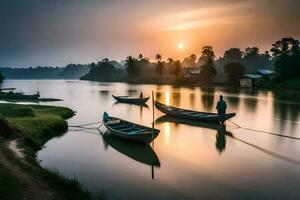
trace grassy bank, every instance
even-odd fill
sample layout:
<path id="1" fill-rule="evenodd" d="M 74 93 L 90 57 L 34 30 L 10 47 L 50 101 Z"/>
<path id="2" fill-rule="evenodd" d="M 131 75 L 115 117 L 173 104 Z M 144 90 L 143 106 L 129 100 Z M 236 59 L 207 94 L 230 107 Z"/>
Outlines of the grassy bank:
<path id="1" fill-rule="evenodd" d="M 73 116 L 74 112 L 68 108 L 48 106 L 32 105 L 0 104 L 0 134 L 4 139 L 2 143 L 4 143 L 12 138 L 18 139 L 20 147 L 24 149 L 26 159 L 30 165 L 26 165 L 14 157 L 9 149 L 1 145 L 1 150 L 10 161 L 18 166 L 33 178 L 47 183 L 50 189 L 59 194 L 64 199 L 90 199 L 90 195 L 86 192 L 85 192 L 77 181 L 63 178 L 62 176 L 55 172 L 46 170 L 40 167 L 36 160 L 36 152 L 41 149 L 44 144 L 50 139 L 56 136 L 62 135 L 66 131 L 68 126 L 65 120 Z M 8 187 L 12 194 L 18 194 L 18 183 L 14 181 L 16 178 L 11 177 L 4 166 L 0 166 L 0 177 L 5 177 L 0 179 L 0 194 L 2 189 Z M 10 182 L 10 186 L 6 182 Z"/>

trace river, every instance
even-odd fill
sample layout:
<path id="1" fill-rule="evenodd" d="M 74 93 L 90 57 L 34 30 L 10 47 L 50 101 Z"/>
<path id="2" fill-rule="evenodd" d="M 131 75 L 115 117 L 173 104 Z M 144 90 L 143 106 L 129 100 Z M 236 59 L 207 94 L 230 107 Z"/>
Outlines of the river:
<path id="1" fill-rule="evenodd" d="M 65 100 L 60 102 L 41 103 L 48 105 L 66 106 L 76 111 L 76 115 L 68 121 L 69 125 L 78 125 L 101 121 L 103 112 L 107 112 L 111 115 L 152 127 L 152 105 L 150 99 L 145 107 L 116 103 L 111 95 L 138 95 L 141 90 L 144 95 L 150 95 L 154 90 L 156 100 L 179 107 L 210 112 L 215 112 L 216 103 L 221 93 L 228 105 L 228 112 L 236 112 L 237 116 L 227 123 L 226 130 L 214 125 L 196 123 L 196 124 L 185 123 L 164 117 L 160 111 L 155 110 L 155 128 L 162 130 L 151 146 L 143 148 L 110 138 L 103 137 L 96 128 L 97 125 L 89 125 L 89 129 L 69 128 L 68 132 L 62 136 L 50 139 L 42 150 L 38 152 L 37 157 L 43 167 L 54 169 L 63 175 L 70 178 L 75 177 L 95 198 L 112 199 L 300 199 L 299 187 L 300 183 L 300 138 L 300 109 L 299 93 L 292 94 L 285 91 L 277 92 L 219 88 L 203 89 L 196 87 L 191 88 L 162 85 L 133 85 L 122 83 L 103 83 L 74 80 L 5 80 L 0 87 L 16 87 L 20 91 L 30 94 L 39 91 L 42 97 L 48 98 L 59 98 Z M 273 135 L 272 133 L 294 137 L 290 138 Z M 101 132 L 105 132 L 105 127 L 100 127 Z"/>

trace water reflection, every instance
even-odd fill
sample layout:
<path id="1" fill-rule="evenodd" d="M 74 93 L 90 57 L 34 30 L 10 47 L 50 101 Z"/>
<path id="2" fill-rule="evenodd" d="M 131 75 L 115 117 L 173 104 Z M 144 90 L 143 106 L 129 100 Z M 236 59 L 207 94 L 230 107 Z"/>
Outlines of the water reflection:
<path id="1" fill-rule="evenodd" d="M 160 162 L 155 152 L 151 147 L 150 145 L 145 145 L 137 143 L 135 143 L 120 139 L 108 133 L 104 133 L 106 134 L 102 134 L 103 141 L 107 144 L 105 148 L 107 151 L 108 145 L 110 146 L 119 152 L 139 162 L 152 166 L 160 167 Z"/>
<path id="2" fill-rule="evenodd" d="M 59 138 L 55 138 L 46 143 L 44 148 L 37 155 L 43 167 L 55 168 L 60 173 L 68 177 L 76 176 L 83 186 L 89 190 L 94 196 L 98 196 L 101 189 L 105 189 L 108 199 L 215 199 L 255 199 L 253 191 L 268 199 L 283 199 L 290 194 L 294 195 L 295 199 L 299 198 L 297 187 L 300 183 L 299 178 L 300 170 L 299 166 L 290 163 L 298 163 L 300 151 L 300 142 L 298 141 L 242 129 L 233 129 L 229 121 L 225 129 L 219 126 L 205 123 L 182 121 L 178 122 L 177 119 L 160 118 L 155 121 L 156 127 L 162 131 L 155 141 L 155 152 L 139 149 L 132 153 L 131 146 L 106 141 L 98 134 L 92 134 L 93 129 L 70 131 Z M 127 95 L 128 89 L 131 94 L 142 92 L 145 96 L 155 92 L 156 100 L 172 105 L 178 104 L 183 108 L 210 112 L 217 100 L 219 95 L 223 94 L 230 110 L 238 114 L 232 121 L 243 127 L 277 133 L 296 137 L 300 137 L 299 98 L 264 91 L 256 92 L 246 90 L 217 88 L 213 90 L 198 88 L 176 88 L 166 85 L 133 85 L 121 83 L 102 83 L 83 81 L 68 82 L 62 81 L 4 81 L 2 87 L 15 87 L 26 93 L 34 93 L 38 87 L 42 95 L 49 97 L 60 98 L 65 101 L 42 104 L 65 106 L 77 111 L 76 115 L 68 121 L 69 125 L 85 124 L 98 121 L 101 114 L 106 111 L 115 116 L 151 127 L 152 117 L 151 103 L 148 102 L 149 108 L 125 104 L 115 104 L 110 95 L 114 94 Z M 163 115 L 160 111 L 155 110 L 155 116 L 159 117 Z M 144 155 L 153 154 L 147 160 Z M 288 182 L 290 187 L 281 187 Z M 154 176 L 155 168 L 155 182 L 150 177 Z M 280 191 L 275 196 L 273 192 Z M 272 190 L 272 194 L 266 190 Z"/>
<path id="3" fill-rule="evenodd" d="M 213 109 L 214 101 L 214 95 L 215 89 L 213 88 L 208 88 L 204 90 L 201 93 L 201 99 L 203 107 L 205 110 L 210 111 Z"/>
<path id="4" fill-rule="evenodd" d="M 217 131 L 216 135 L 216 139 L 215 146 L 218 152 L 220 153 L 225 150 L 226 146 L 226 136 L 234 137 L 232 133 L 226 130 L 226 125 L 222 125 L 214 123 L 196 121 L 185 119 L 177 118 L 165 115 L 158 118 L 155 122 L 157 125 L 164 123 L 164 129 L 165 133 L 169 136 L 170 132 L 170 126 L 169 124 L 170 122 L 175 124 L 175 127 L 181 124 L 198 127 L 211 129 Z"/>
<path id="5" fill-rule="evenodd" d="M 215 145 L 217 150 L 218 150 L 219 153 L 221 153 L 225 150 L 226 146 L 226 136 L 234 137 L 232 133 L 227 131 L 226 129 L 226 125 L 219 125 L 218 129 L 217 130 L 216 141 Z"/>

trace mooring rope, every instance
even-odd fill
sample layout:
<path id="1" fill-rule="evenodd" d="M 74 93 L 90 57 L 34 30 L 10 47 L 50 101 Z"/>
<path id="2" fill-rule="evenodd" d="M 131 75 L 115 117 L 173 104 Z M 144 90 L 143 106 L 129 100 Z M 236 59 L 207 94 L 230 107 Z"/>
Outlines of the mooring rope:
<path id="1" fill-rule="evenodd" d="M 101 126 L 102 122 L 98 122 L 100 121 L 96 122 L 84 124 L 76 125 L 71 125 L 68 127 L 76 127 L 74 128 L 81 127 L 79 128 L 91 125 L 100 124 Z"/>
<path id="2" fill-rule="evenodd" d="M 281 137 L 283 137 L 291 139 L 300 140 L 300 138 L 296 137 L 290 136 L 285 135 L 271 132 L 258 130 L 256 129 L 254 129 L 243 127 L 239 125 L 231 120 L 228 120 L 237 126 L 238 128 L 251 131 L 263 133 L 276 136 Z"/>

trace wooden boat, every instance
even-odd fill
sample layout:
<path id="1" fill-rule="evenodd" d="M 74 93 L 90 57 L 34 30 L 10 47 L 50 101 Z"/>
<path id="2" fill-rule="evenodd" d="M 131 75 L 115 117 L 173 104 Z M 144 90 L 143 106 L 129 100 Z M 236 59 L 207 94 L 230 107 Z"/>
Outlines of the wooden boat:
<path id="1" fill-rule="evenodd" d="M 158 135 L 160 131 L 157 129 L 155 129 L 141 125 L 136 124 L 119 118 L 114 117 L 110 117 L 106 114 L 104 112 L 103 119 L 103 123 L 104 125 L 110 133 L 116 136 L 130 141 L 142 143 L 147 144 L 151 143 Z"/>
<path id="2" fill-rule="evenodd" d="M 0 92 L 0 99 L 15 100 L 38 100 L 40 96 L 39 93 L 31 95 L 24 95 L 23 93 L 7 92 Z"/>
<path id="3" fill-rule="evenodd" d="M 138 143 L 133 143 L 129 141 L 124 140 L 114 136 L 115 135 L 108 133 L 106 133 L 102 135 L 103 141 L 117 151 L 127 156 L 136 161 L 152 166 L 160 167 L 160 162 L 158 157 L 155 152 L 151 147 L 149 144 L 145 145 Z"/>
<path id="4" fill-rule="evenodd" d="M 217 113 L 213 113 L 194 111 L 185 109 L 177 108 L 172 106 L 168 106 L 159 102 L 155 101 L 155 107 L 162 112 L 167 115 L 175 117 L 193 120 L 197 121 L 214 122 L 219 122 L 219 117 Z M 233 113 L 229 113 L 225 115 L 225 120 L 227 120 L 235 116 L 237 114 Z"/>
<path id="5" fill-rule="evenodd" d="M 116 96 L 112 95 L 114 99 L 115 99 L 119 102 L 133 104 L 144 104 L 148 101 L 150 97 L 146 97 L 142 98 L 129 96 Z"/>

